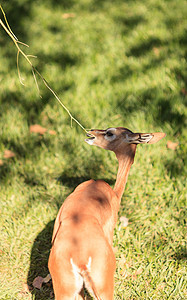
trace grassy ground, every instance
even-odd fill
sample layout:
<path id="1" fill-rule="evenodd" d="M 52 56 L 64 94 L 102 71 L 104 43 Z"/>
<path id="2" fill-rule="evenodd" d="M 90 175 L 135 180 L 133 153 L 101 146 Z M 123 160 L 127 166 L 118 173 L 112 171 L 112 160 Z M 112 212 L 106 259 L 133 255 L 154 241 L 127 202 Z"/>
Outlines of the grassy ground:
<path id="1" fill-rule="evenodd" d="M 167 137 L 158 144 L 139 146 L 123 198 L 119 216 L 126 216 L 130 222 L 126 229 L 118 222 L 115 232 L 114 245 L 116 250 L 117 268 L 115 278 L 115 299 L 185 299 L 185 204 L 185 162 L 186 148 L 185 143 L 186 133 L 185 128 L 186 112 L 185 103 L 187 91 L 185 84 L 186 69 L 185 64 L 185 48 L 186 44 L 185 19 L 186 2 L 182 0 L 174 1 L 153 0 L 131 1 L 89 0 L 47 1 L 11 0 L 2 3 L 13 31 L 22 41 L 30 45 L 29 53 L 39 56 L 33 62 L 55 90 L 73 114 L 86 128 L 123 126 L 135 131 L 162 131 L 167 133 Z M 32 280 L 38 276 L 44 277 L 48 274 L 47 263 L 54 220 L 65 197 L 81 182 L 89 178 L 103 178 L 113 186 L 116 177 L 117 163 L 114 155 L 103 150 L 92 147 L 84 143 L 84 132 L 74 124 L 72 130 L 69 118 L 51 94 L 40 82 L 40 87 L 43 98 L 39 99 L 30 70 L 25 61 L 20 59 L 20 70 L 27 86 L 20 85 L 16 68 L 16 51 L 12 42 L 0 27 L 0 160 L 0 210 L 1 214 L 0 257 L 0 299 L 38 299 L 42 300 L 53 299 L 51 283 L 45 284 L 38 290 L 32 287 Z M 29 132 L 29 125 L 38 124 L 48 129 L 44 135 Z M 165 146 L 169 140 L 179 144 L 175 150 L 169 149 Z M 14 158 L 3 158 L 6 148 L 16 154 Z M 49 130 L 55 130 L 57 135 L 50 134 Z M 71 12 L 75 15 L 63 15 Z M 28 292 L 27 284 L 32 288 Z"/>

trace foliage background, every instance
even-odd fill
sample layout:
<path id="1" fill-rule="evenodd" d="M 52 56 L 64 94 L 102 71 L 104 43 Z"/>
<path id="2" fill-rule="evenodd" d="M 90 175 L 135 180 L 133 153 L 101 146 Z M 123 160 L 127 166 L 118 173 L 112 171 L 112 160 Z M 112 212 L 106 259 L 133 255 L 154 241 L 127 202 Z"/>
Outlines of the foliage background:
<path id="1" fill-rule="evenodd" d="M 32 61 L 77 119 L 87 128 L 103 128 L 121 126 L 141 132 L 162 131 L 167 133 L 167 137 L 156 145 L 138 147 L 135 162 L 130 173 L 119 216 L 126 216 L 129 220 L 128 228 L 123 228 L 121 222 L 117 224 L 114 239 L 116 253 L 117 267 L 115 278 L 115 299 L 185 299 L 185 259 L 186 255 L 185 240 L 186 170 L 185 166 L 186 148 L 186 98 L 187 90 L 185 85 L 186 71 L 186 2 L 182 0 L 144 0 L 140 1 L 80 0 L 45 0 L 10 0 L 1 2 L 13 31 L 20 40 L 30 45 L 25 51 L 38 57 Z M 54 220 L 63 200 L 82 180 L 103 178 L 113 186 L 116 176 L 117 164 L 114 154 L 92 147 L 85 144 L 83 131 L 74 124 L 71 129 L 70 119 L 49 91 L 39 82 L 42 100 L 38 95 L 30 69 L 24 60 L 20 60 L 21 75 L 25 80 L 25 86 L 21 85 L 17 76 L 16 57 L 16 50 L 11 40 L 1 27 L 0 33 L 0 196 L 1 228 L 0 299 L 53 299 L 51 283 L 44 284 L 40 290 L 33 288 L 32 283 L 35 277 L 48 275 L 47 263 Z M 38 124 L 48 129 L 44 135 L 29 132 L 29 125 Z M 165 147 L 169 140 L 179 144 L 174 150 Z M 4 154 L 8 148 L 16 155 L 11 158 L 5 158 Z M 50 134 L 48 130 L 54 130 L 56 135 Z"/>

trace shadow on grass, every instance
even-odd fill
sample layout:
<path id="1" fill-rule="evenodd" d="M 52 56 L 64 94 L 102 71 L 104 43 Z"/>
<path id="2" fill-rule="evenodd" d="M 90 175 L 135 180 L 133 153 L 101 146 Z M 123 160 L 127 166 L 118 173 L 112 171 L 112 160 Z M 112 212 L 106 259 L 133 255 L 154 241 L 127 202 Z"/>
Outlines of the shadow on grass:
<path id="1" fill-rule="evenodd" d="M 180 110 L 176 110 L 175 105 L 179 103 L 179 99 L 177 95 L 175 96 L 170 96 L 169 91 L 168 93 L 161 91 L 157 88 L 147 88 L 147 89 L 140 91 L 138 99 L 134 97 L 132 101 L 131 97 L 128 101 L 128 97 L 133 95 L 127 95 L 122 99 L 117 100 L 117 107 L 121 112 L 125 116 L 131 114 L 134 112 L 140 112 L 144 111 L 146 116 L 146 114 L 154 116 L 153 123 L 157 126 L 162 126 L 169 123 L 171 127 L 172 126 L 174 134 L 183 132 L 183 130 L 186 117 L 185 116 L 185 112 Z"/>
<path id="2" fill-rule="evenodd" d="M 122 33 L 127 34 L 131 29 L 131 31 L 137 26 L 141 23 L 145 22 L 145 18 L 141 15 L 140 15 L 134 14 L 136 15 L 128 16 L 129 15 L 125 16 L 125 15 L 118 17 L 116 21 L 122 23 L 122 25 L 124 26 L 124 30 L 123 28 Z"/>
<path id="3" fill-rule="evenodd" d="M 43 230 L 39 233 L 34 242 L 33 245 L 30 258 L 30 266 L 28 274 L 27 283 L 32 289 L 32 284 L 34 279 L 38 276 L 46 277 L 49 272 L 48 269 L 48 259 L 50 251 L 51 245 L 51 241 L 54 223 L 54 219 L 53 221 L 49 222 Z M 33 294 L 35 300 L 43 300 L 52 299 L 53 297 L 53 292 L 52 283 L 51 280 L 48 284 L 43 284 L 42 288 L 40 290 L 35 288 L 31 290 L 32 296 Z"/>
<path id="4" fill-rule="evenodd" d="M 65 53 L 56 53 L 48 55 L 42 54 L 41 61 L 42 61 L 44 65 L 48 63 L 47 62 L 53 63 L 57 63 L 58 65 L 62 67 L 63 71 L 66 67 L 70 66 L 70 67 L 75 65 L 79 63 L 80 65 L 81 61 L 81 57 L 77 56 L 77 58 L 75 55 L 71 55 L 67 53 L 63 52 Z"/>
<path id="5" fill-rule="evenodd" d="M 163 162 L 165 167 L 167 171 L 167 173 L 170 177 L 171 178 L 175 178 L 173 179 L 179 178 L 181 177 L 186 178 L 186 157 L 185 155 L 186 151 L 185 147 L 186 148 L 184 144 L 182 145 L 179 144 L 178 148 L 175 150 L 174 155 L 172 158 L 168 158 Z M 185 181 L 184 182 L 185 184 Z"/>
<path id="6" fill-rule="evenodd" d="M 151 50 L 155 47 L 159 47 L 163 44 L 162 43 L 159 38 L 155 37 L 151 37 L 141 43 L 134 46 L 133 46 L 127 54 L 127 56 L 131 56 L 140 57 L 141 55 L 145 55 L 145 53 L 150 51 Z"/>
<path id="7" fill-rule="evenodd" d="M 12 139 L 6 138 L 5 137 L 1 138 L 1 142 L 9 149 L 14 152 L 16 156 L 10 160 L 6 160 L 2 166 L 0 166 L 0 180 L 2 185 L 6 180 L 10 179 L 14 172 L 13 173 L 13 169 L 15 166 L 15 160 L 19 161 L 20 158 L 29 158 L 32 154 L 32 158 L 37 157 L 42 151 L 42 144 L 45 143 L 45 146 L 49 148 L 50 146 L 50 141 L 51 140 L 46 137 L 36 136 L 32 136 L 32 139 L 28 134 L 28 139 L 27 139 L 23 142 L 16 141 Z M 18 172 L 19 176 L 24 178 L 25 183 L 29 185 L 30 187 L 38 185 L 43 186 L 43 184 L 41 178 L 34 173 L 33 170 L 31 172 L 27 171 L 28 172 L 22 174 L 22 170 L 21 172 L 18 166 Z"/>
<path id="8" fill-rule="evenodd" d="M 17 0 L 9 0 L 11 1 L 6 1 L 6 3 L 4 4 L 2 3 L 3 8 L 4 10 L 10 26 L 15 35 L 19 38 L 21 36 L 22 41 L 27 39 L 27 33 L 23 24 L 24 19 L 26 19 L 30 17 L 32 2 L 28 0 L 19 1 Z"/>
<path id="9" fill-rule="evenodd" d="M 187 250 L 185 246 L 180 246 L 179 250 L 177 250 L 179 251 L 175 253 L 173 257 L 174 259 L 180 262 L 184 262 L 185 264 L 187 257 Z"/>
<path id="10" fill-rule="evenodd" d="M 80 184 L 85 181 L 90 180 L 91 177 L 84 177 L 86 176 L 78 177 L 68 177 L 64 174 L 62 174 L 59 178 L 58 176 L 58 181 L 60 181 L 64 185 L 69 187 L 70 188 L 74 188 L 78 186 Z M 113 185 L 114 184 L 114 180 L 111 180 L 107 178 L 102 178 L 102 180 L 106 181 L 109 185 Z"/>
<path id="11" fill-rule="evenodd" d="M 72 8 L 75 3 L 76 5 L 76 0 L 67 0 L 69 1 L 65 0 L 51 0 L 51 4 L 54 5 L 59 5 L 62 9 L 65 8 L 63 9 L 68 9 Z"/>

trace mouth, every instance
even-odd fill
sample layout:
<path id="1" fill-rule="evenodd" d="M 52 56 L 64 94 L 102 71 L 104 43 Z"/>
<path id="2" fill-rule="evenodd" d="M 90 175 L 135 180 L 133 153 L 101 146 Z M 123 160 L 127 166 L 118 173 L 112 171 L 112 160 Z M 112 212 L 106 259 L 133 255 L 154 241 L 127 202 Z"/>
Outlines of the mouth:
<path id="1" fill-rule="evenodd" d="M 93 145 L 93 143 L 95 139 L 95 137 L 92 133 L 88 132 L 87 135 L 88 139 L 85 139 L 85 143 L 86 142 L 91 145 Z"/>

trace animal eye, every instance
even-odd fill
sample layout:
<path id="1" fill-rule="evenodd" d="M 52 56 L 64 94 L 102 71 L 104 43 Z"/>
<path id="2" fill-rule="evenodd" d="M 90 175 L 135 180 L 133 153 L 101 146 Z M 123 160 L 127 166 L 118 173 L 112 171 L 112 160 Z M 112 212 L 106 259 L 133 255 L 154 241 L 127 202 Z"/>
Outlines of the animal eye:
<path id="1" fill-rule="evenodd" d="M 105 135 L 109 136 L 113 136 L 113 133 L 109 131 L 105 133 L 107 134 Z"/>

